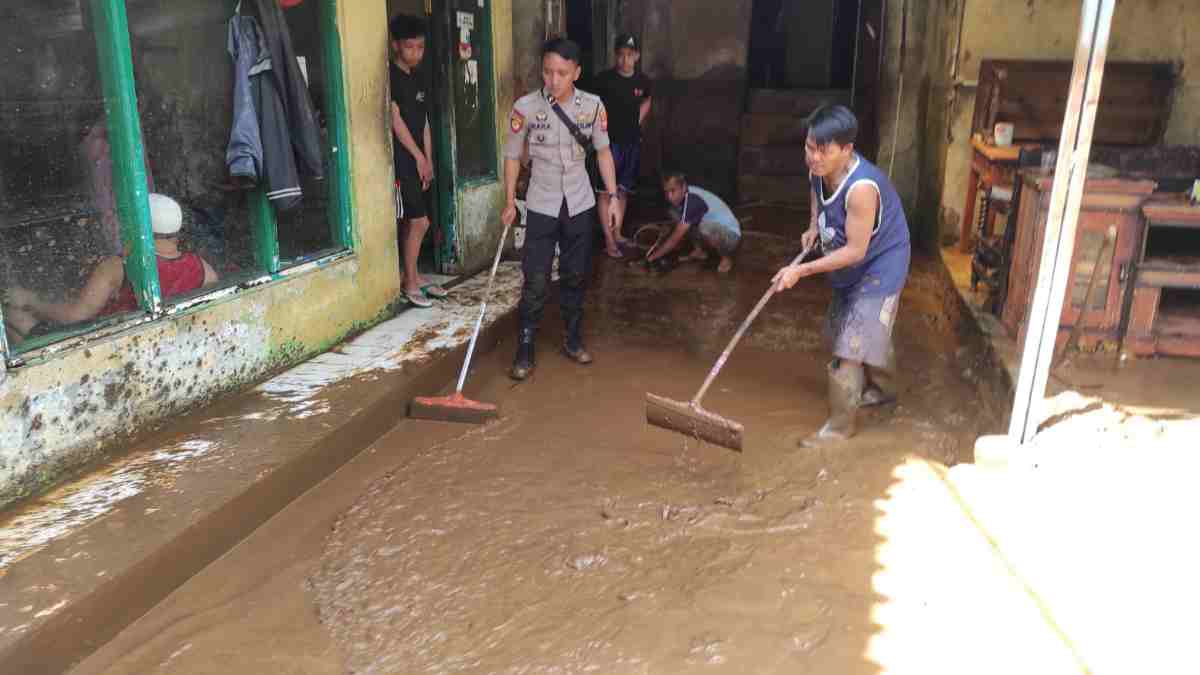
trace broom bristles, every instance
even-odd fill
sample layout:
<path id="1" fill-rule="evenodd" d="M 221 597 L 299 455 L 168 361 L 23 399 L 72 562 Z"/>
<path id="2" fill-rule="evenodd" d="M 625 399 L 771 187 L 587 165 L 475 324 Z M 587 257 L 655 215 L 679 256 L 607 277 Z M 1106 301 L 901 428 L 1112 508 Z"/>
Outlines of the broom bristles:
<path id="1" fill-rule="evenodd" d="M 449 396 L 439 397 L 417 397 L 410 403 L 409 416 L 413 418 L 442 421 L 469 423 L 483 423 L 498 416 L 498 407 L 493 404 L 476 401 L 463 397 L 460 393 Z"/>
<path id="2" fill-rule="evenodd" d="M 715 414 L 686 402 L 677 401 L 647 393 L 646 398 L 646 417 L 649 424 L 697 438 L 737 451 L 742 451 L 744 428 L 741 424 Z"/>

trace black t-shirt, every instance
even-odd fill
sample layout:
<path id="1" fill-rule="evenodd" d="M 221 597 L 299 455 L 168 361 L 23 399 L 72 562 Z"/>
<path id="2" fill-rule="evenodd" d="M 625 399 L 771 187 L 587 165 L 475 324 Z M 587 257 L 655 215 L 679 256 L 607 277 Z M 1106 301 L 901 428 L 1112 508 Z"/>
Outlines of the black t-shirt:
<path id="1" fill-rule="evenodd" d="M 637 72 L 628 77 L 622 75 L 615 69 L 610 69 L 599 74 L 595 79 L 595 93 L 600 96 L 606 108 L 609 126 L 608 131 L 611 142 L 624 145 L 637 143 L 640 139 L 640 126 L 639 121 L 640 107 L 645 100 L 651 96 L 651 82 L 644 74 Z"/>
<path id="2" fill-rule="evenodd" d="M 418 146 L 423 149 L 424 139 L 423 133 L 427 121 L 430 93 L 430 85 L 425 68 L 418 68 L 407 74 L 391 61 L 390 66 L 390 78 L 391 100 L 399 107 L 401 116 Z M 397 178 L 415 178 L 418 174 L 415 157 L 400 142 L 393 133 L 394 161 Z"/>

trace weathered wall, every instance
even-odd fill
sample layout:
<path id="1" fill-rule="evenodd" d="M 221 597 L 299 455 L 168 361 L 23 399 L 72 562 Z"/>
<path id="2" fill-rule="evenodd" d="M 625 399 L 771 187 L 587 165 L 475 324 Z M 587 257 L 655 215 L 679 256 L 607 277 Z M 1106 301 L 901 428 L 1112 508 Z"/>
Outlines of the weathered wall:
<path id="1" fill-rule="evenodd" d="M 885 54 L 880 91 L 880 146 L 877 158 L 878 165 L 889 175 L 905 206 L 911 230 L 917 245 L 928 245 L 925 231 L 931 229 L 917 208 L 918 197 L 923 190 L 921 168 L 924 146 L 920 141 L 927 114 L 928 97 L 922 94 L 927 87 L 924 75 L 926 65 L 924 57 L 931 41 L 936 41 L 939 37 L 931 32 L 926 22 L 926 4 L 942 4 L 946 0 L 908 0 L 907 30 L 903 31 L 902 3 L 891 0 L 887 9 L 885 35 Z M 900 56 L 902 33 L 905 44 L 904 74 L 901 79 Z"/>
<path id="2" fill-rule="evenodd" d="M 510 0 L 512 5 L 511 20 L 512 56 L 513 60 L 512 77 L 513 87 L 518 96 L 541 87 L 542 83 L 540 50 L 547 34 L 546 0 Z"/>
<path id="3" fill-rule="evenodd" d="M 1030 0 L 1018 3 L 995 0 L 951 0 L 929 4 L 930 29 L 949 44 L 938 48 L 930 64 L 930 123 L 927 129 L 927 151 L 945 158 L 943 166 L 927 165 L 936 207 L 941 231 L 948 237 L 956 234 L 964 202 L 969 161 L 969 131 L 975 100 L 973 87 L 953 87 L 950 73 L 954 67 L 953 45 L 962 22 L 961 46 L 958 61 L 958 79 L 972 82 L 977 79 L 982 58 L 1072 59 L 1078 32 L 1080 4 L 1077 0 Z M 1127 0 L 1117 3 L 1108 55 L 1109 60 L 1134 61 L 1178 61 L 1183 67 L 1165 140 L 1166 144 L 1200 144 L 1200 82 L 1188 76 L 1191 71 L 1200 68 L 1200 42 L 1189 39 L 1189 30 L 1200 24 L 1200 4 L 1192 0 Z M 934 121 L 942 122 L 940 131 L 932 127 Z"/>
<path id="4" fill-rule="evenodd" d="M 391 189 L 391 148 L 386 118 L 386 10 L 384 0 L 338 2 L 351 130 L 351 157 L 357 255 L 323 267 L 296 278 L 246 290 L 229 299 L 126 331 L 108 340 L 69 350 L 42 362 L 0 372 L 0 505 L 34 490 L 98 455 L 103 449 L 182 410 L 330 346 L 348 333 L 386 315 L 399 289 L 398 260 Z"/>

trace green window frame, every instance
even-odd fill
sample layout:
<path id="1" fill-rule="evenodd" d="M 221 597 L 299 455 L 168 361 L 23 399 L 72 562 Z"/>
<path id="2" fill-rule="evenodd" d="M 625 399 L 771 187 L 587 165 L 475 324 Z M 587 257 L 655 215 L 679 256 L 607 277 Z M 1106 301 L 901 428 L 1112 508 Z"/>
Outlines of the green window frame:
<path id="1" fill-rule="evenodd" d="M 135 319 L 102 320 L 80 328 L 58 332 L 41 339 L 33 339 L 14 351 L 8 344 L 4 330 L 0 330 L 0 359 L 6 368 L 19 366 L 34 358 L 44 358 L 144 322 L 152 321 L 204 303 L 235 295 L 239 290 L 288 277 L 353 253 L 355 246 L 355 210 L 352 191 L 350 131 L 340 34 L 337 18 L 338 0 L 309 0 L 317 3 L 323 56 L 327 71 L 326 114 L 329 132 L 328 218 L 334 250 L 285 270 L 280 259 L 276 213 L 261 188 L 252 193 L 250 215 L 256 260 L 265 276 L 232 287 L 222 288 L 176 305 L 165 305 L 158 277 L 153 243 L 144 159 L 145 153 L 137 104 L 127 12 L 125 0 L 88 0 L 95 38 L 102 87 L 105 96 L 113 171 L 113 186 L 124 239 L 132 249 L 126 259 L 126 273 L 143 315 Z M 228 0 L 228 6 L 232 14 L 238 0 Z M 0 308 L 0 327 L 4 319 Z"/>

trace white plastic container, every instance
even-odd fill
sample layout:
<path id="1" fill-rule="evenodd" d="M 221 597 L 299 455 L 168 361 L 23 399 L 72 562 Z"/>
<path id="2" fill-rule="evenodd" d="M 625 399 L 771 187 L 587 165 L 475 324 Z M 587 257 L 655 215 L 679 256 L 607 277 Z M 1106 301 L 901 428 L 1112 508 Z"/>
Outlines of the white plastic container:
<path id="1" fill-rule="evenodd" d="M 1001 147 L 1012 146 L 1014 131 L 1014 125 L 1011 123 L 1002 123 L 995 123 L 994 131 L 995 145 Z"/>

